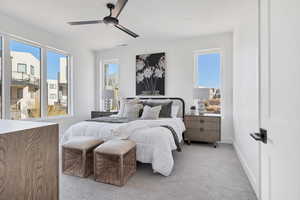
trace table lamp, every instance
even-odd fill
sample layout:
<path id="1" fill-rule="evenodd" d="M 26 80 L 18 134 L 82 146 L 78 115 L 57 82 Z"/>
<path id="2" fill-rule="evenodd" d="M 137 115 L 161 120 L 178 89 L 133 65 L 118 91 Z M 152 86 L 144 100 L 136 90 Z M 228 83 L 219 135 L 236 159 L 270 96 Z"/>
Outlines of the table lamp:
<path id="1" fill-rule="evenodd" d="M 194 88 L 193 91 L 193 98 L 197 100 L 198 100 L 198 110 L 199 114 L 203 114 L 206 110 L 205 108 L 205 104 L 204 104 L 207 99 L 208 101 L 210 94 L 210 88 Z"/>

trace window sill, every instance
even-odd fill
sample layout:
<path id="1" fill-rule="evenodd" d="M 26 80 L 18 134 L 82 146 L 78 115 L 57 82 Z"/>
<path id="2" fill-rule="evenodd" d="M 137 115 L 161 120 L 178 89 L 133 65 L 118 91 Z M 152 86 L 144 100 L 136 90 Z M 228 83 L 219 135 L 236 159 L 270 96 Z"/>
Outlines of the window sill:
<path id="1" fill-rule="evenodd" d="M 69 119 L 74 117 L 74 115 L 70 115 L 72 114 L 68 115 L 54 116 L 49 117 L 37 118 L 19 119 L 21 120 L 19 121 L 32 121 L 39 122 L 46 121 L 50 120 L 48 121 L 63 119 Z"/>

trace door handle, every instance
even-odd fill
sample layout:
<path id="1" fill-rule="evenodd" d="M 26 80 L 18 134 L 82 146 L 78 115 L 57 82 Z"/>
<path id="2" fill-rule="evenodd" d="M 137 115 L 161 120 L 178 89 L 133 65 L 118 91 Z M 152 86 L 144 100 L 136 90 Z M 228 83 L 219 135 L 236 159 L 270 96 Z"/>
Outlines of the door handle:
<path id="1" fill-rule="evenodd" d="M 260 132 L 258 133 L 251 133 L 250 135 L 254 140 L 263 142 L 263 143 L 267 144 L 267 130 L 260 128 Z"/>

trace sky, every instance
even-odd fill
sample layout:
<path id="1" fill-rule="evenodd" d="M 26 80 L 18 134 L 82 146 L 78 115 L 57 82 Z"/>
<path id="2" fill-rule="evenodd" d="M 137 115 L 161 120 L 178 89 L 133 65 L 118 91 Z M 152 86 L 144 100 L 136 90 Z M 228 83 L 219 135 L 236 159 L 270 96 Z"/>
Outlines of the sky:
<path id="1" fill-rule="evenodd" d="M 117 72 L 118 70 L 118 64 L 109 64 L 109 67 L 108 74 L 111 75 Z"/>
<path id="2" fill-rule="evenodd" d="M 198 58 L 198 76 L 197 85 L 202 87 L 215 88 L 220 88 L 220 54 L 216 53 L 212 54 L 207 54 L 199 55 Z"/>
<path id="3" fill-rule="evenodd" d="M 57 75 L 59 71 L 59 61 L 61 57 L 66 57 L 63 55 L 59 54 L 49 51 L 47 53 L 47 73 L 48 71 L 47 79 L 51 79 L 56 80 L 58 79 Z M 10 43 L 10 49 L 11 51 L 26 52 L 30 53 L 39 60 L 40 60 L 41 56 L 41 52 L 40 48 L 39 48 L 26 44 L 13 40 L 11 40 Z"/>

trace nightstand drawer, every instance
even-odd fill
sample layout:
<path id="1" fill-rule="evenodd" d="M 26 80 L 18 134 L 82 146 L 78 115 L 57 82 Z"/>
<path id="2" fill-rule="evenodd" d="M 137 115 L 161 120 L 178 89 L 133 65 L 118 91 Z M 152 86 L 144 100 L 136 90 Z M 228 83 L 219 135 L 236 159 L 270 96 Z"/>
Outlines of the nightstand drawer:
<path id="1" fill-rule="evenodd" d="M 185 119 L 187 121 L 196 121 L 202 123 L 210 122 L 211 123 L 220 123 L 220 118 L 218 117 L 213 117 L 197 116 L 186 116 Z"/>
<path id="2" fill-rule="evenodd" d="M 197 129 L 191 128 L 193 129 L 187 129 L 185 139 L 193 141 L 213 142 L 219 141 L 220 139 L 220 132 L 217 130 L 209 130 Z"/>
<path id="3" fill-rule="evenodd" d="M 196 128 L 200 129 L 201 128 L 207 130 L 219 130 L 220 128 L 220 124 L 219 122 L 207 121 L 202 123 L 199 121 L 190 120 L 186 120 L 185 122 L 186 128 Z"/>

